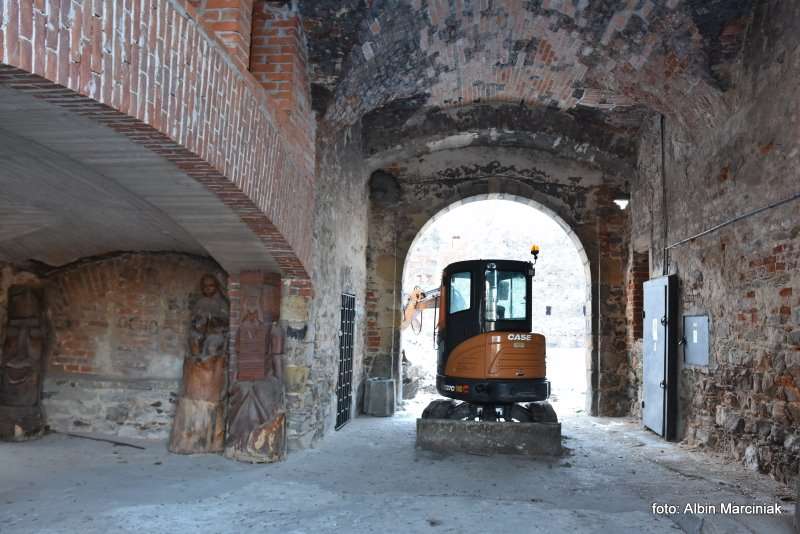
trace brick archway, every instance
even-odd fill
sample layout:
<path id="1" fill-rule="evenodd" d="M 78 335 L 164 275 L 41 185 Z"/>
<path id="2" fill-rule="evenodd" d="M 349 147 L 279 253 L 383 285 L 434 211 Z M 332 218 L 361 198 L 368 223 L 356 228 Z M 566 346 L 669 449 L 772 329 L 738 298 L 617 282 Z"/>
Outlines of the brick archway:
<path id="1" fill-rule="evenodd" d="M 281 271 L 285 277 L 305 279 L 309 278 L 314 190 L 314 171 L 289 145 L 272 103 L 260 83 L 240 63 L 232 60 L 223 43 L 203 26 L 193 5 L 181 0 L 158 0 L 135 2 L 118 12 L 107 3 L 75 2 L 68 5 L 57 1 L 12 0 L 0 3 L 0 89 L 20 100 L 27 98 L 51 117 L 72 117 L 84 126 L 79 135 L 93 139 L 117 139 L 113 154 L 102 153 L 106 145 L 97 142 L 93 157 L 70 152 L 67 143 L 53 144 L 50 128 L 35 131 L 21 119 L 18 132 L 11 120 L 3 119 L 4 128 L 23 139 L 30 139 L 56 152 L 62 153 L 112 181 L 121 182 L 115 174 L 97 168 L 97 163 L 126 153 L 125 142 L 133 153 L 144 149 L 149 165 L 167 164 L 161 186 L 193 180 L 200 188 L 189 193 L 177 186 L 145 199 L 167 217 L 176 220 L 226 269 L 264 268 Z M 248 244 L 229 248 L 179 214 L 188 197 L 203 196 L 197 204 L 220 210 L 209 222 L 221 233 L 229 232 Z M 235 257 L 246 249 L 254 256 L 243 263 Z M 69 141 L 69 131 L 60 136 Z M 109 251 L 93 250 L 90 255 Z"/>

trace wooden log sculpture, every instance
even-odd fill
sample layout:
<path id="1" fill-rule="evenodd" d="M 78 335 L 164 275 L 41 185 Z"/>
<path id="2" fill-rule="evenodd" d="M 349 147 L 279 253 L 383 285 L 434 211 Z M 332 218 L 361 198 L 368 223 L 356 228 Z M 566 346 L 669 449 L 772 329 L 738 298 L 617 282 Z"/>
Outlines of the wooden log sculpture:
<path id="1" fill-rule="evenodd" d="M 9 291 L 8 320 L 5 337 L 0 354 L 0 439 L 19 441 L 39 437 L 43 432 L 45 427 L 41 403 L 41 396 L 46 334 L 46 329 L 40 292 L 30 287 L 12 286 Z"/>
<path id="2" fill-rule="evenodd" d="M 224 446 L 224 397 L 226 389 L 226 352 L 229 324 L 229 304 L 221 294 L 217 278 L 208 274 L 202 277 L 202 296 L 192 309 L 191 327 L 188 356 L 184 360 L 182 393 L 178 401 L 169 446 L 171 452 L 183 454 L 223 452 Z"/>
<path id="3" fill-rule="evenodd" d="M 280 303 L 280 285 L 264 285 L 264 275 L 255 274 L 251 277 L 242 276 L 242 287 L 241 323 L 236 342 L 239 362 L 237 380 L 230 389 L 228 427 L 226 439 L 225 456 L 239 461 L 258 462 L 274 462 L 284 458 L 286 449 L 285 416 L 281 354 L 283 342 L 277 323 Z"/>

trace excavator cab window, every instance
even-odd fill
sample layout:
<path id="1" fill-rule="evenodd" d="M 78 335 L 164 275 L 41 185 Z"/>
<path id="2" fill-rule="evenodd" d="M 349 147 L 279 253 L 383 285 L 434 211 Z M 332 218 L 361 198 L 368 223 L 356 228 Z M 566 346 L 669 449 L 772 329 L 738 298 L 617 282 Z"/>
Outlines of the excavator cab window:
<path id="1" fill-rule="evenodd" d="M 471 272 L 459 272 L 451 275 L 450 282 L 450 289 L 448 299 L 448 313 L 451 314 L 467 310 L 471 307 L 470 299 L 471 291 Z"/>
<path id="2" fill-rule="evenodd" d="M 494 263 L 489 263 L 485 272 L 485 331 L 494 331 L 496 327 L 495 322 L 500 321 L 527 320 L 527 307 L 526 303 L 527 283 L 526 277 L 524 272 L 498 270 Z"/>

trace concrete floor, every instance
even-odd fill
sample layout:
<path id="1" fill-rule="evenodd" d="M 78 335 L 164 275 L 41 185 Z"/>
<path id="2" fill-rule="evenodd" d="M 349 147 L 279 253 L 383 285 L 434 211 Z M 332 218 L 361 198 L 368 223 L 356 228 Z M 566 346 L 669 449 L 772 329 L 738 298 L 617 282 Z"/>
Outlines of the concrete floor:
<path id="1" fill-rule="evenodd" d="M 629 421 L 571 415 L 563 418 L 565 444 L 572 452 L 559 460 L 547 461 L 522 458 L 435 454 L 414 449 L 415 416 L 423 402 L 408 403 L 407 410 L 390 419 L 359 417 L 324 441 L 321 448 L 294 453 L 281 464 L 252 466 L 228 461 L 218 456 L 185 457 L 167 454 L 162 443 L 143 443 L 143 450 L 54 434 L 36 442 L 0 445 L 0 533 L 190 532 L 194 533 L 267 532 L 295 533 L 440 532 L 714 532 L 791 532 L 793 503 L 779 500 L 788 495 L 786 488 L 734 465 L 664 442 Z M 651 514 L 651 504 L 699 502 L 771 503 L 778 499 L 788 512 L 782 516 L 733 516 L 681 514 L 667 517 Z"/>

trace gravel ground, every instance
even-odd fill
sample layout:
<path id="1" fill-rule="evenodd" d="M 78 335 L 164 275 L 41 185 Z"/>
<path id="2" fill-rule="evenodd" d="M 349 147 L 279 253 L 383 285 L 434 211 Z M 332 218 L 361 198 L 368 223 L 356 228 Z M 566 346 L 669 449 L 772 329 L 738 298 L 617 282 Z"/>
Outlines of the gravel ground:
<path id="1" fill-rule="evenodd" d="M 430 453 L 414 449 L 415 419 L 428 400 L 420 397 L 392 418 L 359 417 L 325 439 L 318 449 L 295 452 L 282 464 L 246 465 L 210 455 L 188 457 L 168 454 L 163 443 L 137 442 L 144 450 L 55 434 L 31 443 L 0 444 L 0 533 L 27 533 L 185 532 L 200 533 L 261 532 L 302 533 L 443 532 L 569 532 L 792 532 L 790 513 L 780 516 L 675 514 L 670 516 L 652 514 L 652 503 L 671 503 L 683 510 L 685 503 L 770 503 L 788 494 L 786 488 L 736 465 L 662 441 L 632 421 L 563 414 L 562 421 L 567 456 L 551 460 Z M 779 501 L 791 513 L 794 503 Z"/>

